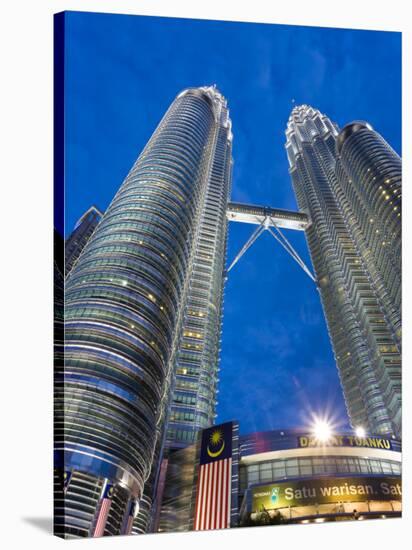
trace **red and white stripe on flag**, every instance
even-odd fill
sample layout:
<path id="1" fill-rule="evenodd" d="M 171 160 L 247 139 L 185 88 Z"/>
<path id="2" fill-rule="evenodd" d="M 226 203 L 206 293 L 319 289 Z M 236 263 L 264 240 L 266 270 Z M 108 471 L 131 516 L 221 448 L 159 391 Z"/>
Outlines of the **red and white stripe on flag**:
<path id="1" fill-rule="evenodd" d="M 194 525 L 194 530 L 206 530 L 230 528 L 231 500 L 231 480 L 232 458 L 226 458 L 218 461 L 215 461 L 200 465 L 199 472 L 195 510 Z"/>
<path id="2" fill-rule="evenodd" d="M 129 502 L 127 509 L 127 513 L 126 517 L 124 521 L 124 529 L 121 530 L 122 534 L 128 535 L 132 532 L 133 524 L 137 509 L 136 508 L 136 502 L 134 499 Z"/>
<path id="3" fill-rule="evenodd" d="M 135 516 L 129 515 L 127 521 L 124 535 L 128 535 L 131 533 L 133 525 L 134 517 Z"/>
<path id="4" fill-rule="evenodd" d="M 106 524 L 110 509 L 112 501 L 112 499 L 105 496 L 101 501 L 100 508 L 99 510 L 93 535 L 93 537 L 99 537 L 103 536 Z"/>

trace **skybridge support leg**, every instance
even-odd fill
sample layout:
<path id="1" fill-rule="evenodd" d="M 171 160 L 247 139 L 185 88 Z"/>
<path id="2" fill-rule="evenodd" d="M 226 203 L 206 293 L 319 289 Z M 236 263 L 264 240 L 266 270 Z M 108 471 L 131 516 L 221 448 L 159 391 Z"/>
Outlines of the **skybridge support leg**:
<path id="1" fill-rule="evenodd" d="M 298 264 L 303 270 L 310 278 L 313 282 L 317 282 L 315 277 L 300 257 L 289 241 L 272 220 L 273 225 L 278 234 L 277 236 L 271 227 L 267 227 L 270 233 Z"/>
<path id="2" fill-rule="evenodd" d="M 230 273 L 229 272 L 236 264 L 239 260 L 252 245 L 260 235 L 263 231 L 265 228 L 265 219 L 256 229 L 237 255 L 232 262 L 226 271 L 226 273 Z"/>
<path id="3" fill-rule="evenodd" d="M 256 229 L 237 255 L 232 262 L 226 271 L 226 276 L 245 253 L 253 244 L 262 233 L 263 231 L 268 230 L 273 237 L 288 253 L 297 263 L 313 282 L 317 283 L 316 279 L 310 270 L 303 261 L 272 218 L 267 216 Z"/>

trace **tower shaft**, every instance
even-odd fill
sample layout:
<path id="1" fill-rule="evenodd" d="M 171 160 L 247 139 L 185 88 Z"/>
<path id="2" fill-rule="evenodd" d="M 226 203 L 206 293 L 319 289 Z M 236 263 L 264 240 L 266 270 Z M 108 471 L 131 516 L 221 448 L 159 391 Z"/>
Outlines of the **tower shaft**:
<path id="1" fill-rule="evenodd" d="M 187 90 L 175 99 L 121 186 L 86 245 L 66 280 L 65 299 L 65 345 L 56 355 L 55 439 L 57 486 L 61 477 L 71 480 L 56 499 L 56 533 L 66 538 L 121 533 L 130 525 L 126 515 L 142 497 L 145 484 L 153 471 L 153 458 L 160 455 L 172 386 L 174 361 L 177 353 L 192 278 L 206 200 L 213 191 L 214 164 L 222 143 L 219 137 L 223 99 L 215 88 L 197 88 Z M 218 200 L 225 201 L 225 192 Z"/>
<path id="2" fill-rule="evenodd" d="M 400 358 L 399 339 L 394 328 L 399 328 L 387 315 L 388 307 L 382 298 L 383 294 L 390 295 L 390 286 L 380 277 L 380 293 L 371 274 L 373 270 L 379 275 L 381 265 L 369 250 L 373 245 L 369 234 L 364 232 L 367 220 L 360 211 L 346 171 L 341 160 L 337 161 L 336 149 L 339 132 L 338 127 L 318 111 L 306 105 L 294 108 L 288 123 L 286 148 L 289 161 L 291 178 L 300 209 L 310 217 L 311 225 L 306 231 L 307 240 L 318 283 L 323 307 L 350 418 L 353 426 L 362 426 L 371 432 L 400 435 Z M 385 225 L 386 212 L 376 207 L 374 215 Z M 340 185 L 344 173 L 348 187 Z M 393 301 L 390 307 L 396 312 L 397 304 Z M 345 163 L 352 165 L 352 161 L 345 158 Z"/>

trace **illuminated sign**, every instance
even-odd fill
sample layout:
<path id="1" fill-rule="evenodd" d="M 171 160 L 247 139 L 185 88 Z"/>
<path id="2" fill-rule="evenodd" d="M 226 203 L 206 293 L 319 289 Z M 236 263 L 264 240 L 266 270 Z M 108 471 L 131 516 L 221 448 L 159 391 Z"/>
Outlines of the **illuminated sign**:
<path id="1" fill-rule="evenodd" d="M 400 478 L 384 476 L 366 477 L 323 478 L 303 480 L 291 482 L 286 481 L 262 486 L 251 487 L 252 497 L 252 512 L 259 512 L 265 510 L 271 510 L 293 506 L 302 506 L 306 505 L 345 502 L 354 502 L 372 500 L 401 500 L 402 494 L 401 482 Z"/>
<path id="2" fill-rule="evenodd" d="M 346 435 L 338 435 L 332 436 L 326 441 L 320 441 L 317 437 L 310 435 L 298 437 L 298 447 L 305 447 L 334 446 L 339 447 L 341 446 L 374 448 L 388 450 L 392 449 L 392 442 L 388 439 L 373 437 L 361 437 Z"/>

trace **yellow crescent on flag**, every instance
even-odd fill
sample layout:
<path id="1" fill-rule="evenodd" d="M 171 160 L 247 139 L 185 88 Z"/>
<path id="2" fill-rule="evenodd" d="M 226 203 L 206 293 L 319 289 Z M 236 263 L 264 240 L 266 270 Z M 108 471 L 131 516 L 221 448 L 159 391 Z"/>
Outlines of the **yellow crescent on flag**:
<path id="1" fill-rule="evenodd" d="M 210 449 L 208 445 L 207 447 L 207 451 L 208 455 L 212 458 L 215 458 L 219 456 L 223 451 L 225 447 L 225 443 L 223 440 L 222 446 L 217 451 L 213 452 Z"/>

